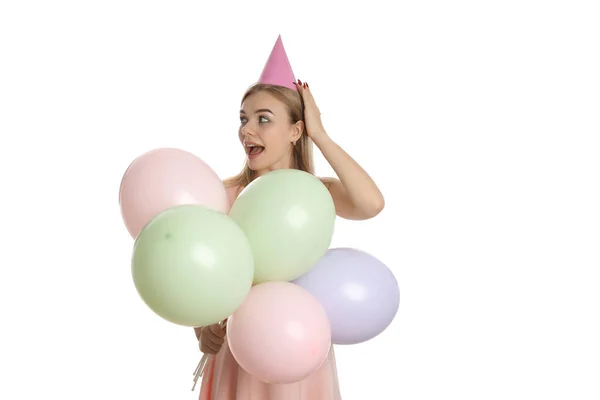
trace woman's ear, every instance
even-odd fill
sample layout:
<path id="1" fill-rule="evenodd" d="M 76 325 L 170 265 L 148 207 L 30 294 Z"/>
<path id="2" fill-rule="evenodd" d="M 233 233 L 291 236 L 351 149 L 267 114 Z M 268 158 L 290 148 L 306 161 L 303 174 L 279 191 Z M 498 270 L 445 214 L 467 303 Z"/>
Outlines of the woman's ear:
<path id="1" fill-rule="evenodd" d="M 296 123 L 292 125 L 292 134 L 291 141 L 294 143 L 299 140 L 304 130 L 304 122 L 301 120 L 296 122 Z"/>

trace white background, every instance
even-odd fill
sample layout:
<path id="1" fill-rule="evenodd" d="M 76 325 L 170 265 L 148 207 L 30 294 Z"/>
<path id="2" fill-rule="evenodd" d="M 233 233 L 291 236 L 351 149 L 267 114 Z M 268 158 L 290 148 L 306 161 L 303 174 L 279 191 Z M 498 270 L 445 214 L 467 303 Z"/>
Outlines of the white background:
<path id="1" fill-rule="evenodd" d="M 151 313 L 136 295 L 129 263 L 133 242 L 121 220 L 118 201 L 119 180 L 132 159 L 152 148 L 174 146 L 196 153 L 224 178 L 238 172 L 244 157 L 236 136 L 240 95 L 258 77 L 279 33 L 298 78 L 309 82 L 330 135 L 366 168 L 383 190 L 387 208 L 375 219 L 363 222 L 338 221 L 333 246 L 353 246 L 374 254 L 392 268 L 401 286 L 401 308 L 389 330 L 366 344 L 336 348 L 343 399 L 600 399 L 600 175 L 599 116 L 600 105 L 599 14 L 590 1 L 429 1 L 388 3 L 373 1 L 330 6 L 325 2 L 244 2 L 237 5 L 180 1 L 13 1 L 0 5 L 0 64 L 1 284 L 0 399 L 196 399 L 191 375 L 201 355 L 191 329 L 170 325 Z M 333 173 L 318 152 L 318 174 Z"/>

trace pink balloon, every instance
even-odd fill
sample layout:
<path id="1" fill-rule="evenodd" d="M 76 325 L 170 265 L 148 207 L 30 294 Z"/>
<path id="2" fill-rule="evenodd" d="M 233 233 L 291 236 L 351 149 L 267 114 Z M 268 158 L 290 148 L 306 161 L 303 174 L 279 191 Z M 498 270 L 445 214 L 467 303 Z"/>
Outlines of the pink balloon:
<path id="1" fill-rule="evenodd" d="M 245 300 L 229 319 L 227 325 L 227 337 L 232 354 L 240 366 L 250 374 L 265 382 L 278 384 L 298 382 L 304 379 L 319 368 L 327 358 L 331 344 L 331 330 L 325 310 L 312 294 L 299 286 L 289 282 L 279 281 L 272 281 L 255 285 Z"/>
<path id="2" fill-rule="evenodd" d="M 119 197 L 122 216 L 126 226 L 132 237 L 136 238 L 143 227 L 159 213 L 174 206 L 188 204 L 202 205 L 214 210 L 224 213 L 229 213 L 229 203 L 225 187 L 222 181 L 212 169 L 203 161 L 191 153 L 182 150 L 170 148 L 160 148 L 148 152 L 135 159 L 126 170 L 121 182 Z"/>

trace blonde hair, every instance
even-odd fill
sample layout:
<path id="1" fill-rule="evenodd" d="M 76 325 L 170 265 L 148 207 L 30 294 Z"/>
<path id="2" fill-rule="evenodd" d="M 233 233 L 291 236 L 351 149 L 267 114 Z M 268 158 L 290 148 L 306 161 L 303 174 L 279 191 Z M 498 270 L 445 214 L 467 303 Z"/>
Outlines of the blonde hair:
<path id="1" fill-rule="evenodd" d="M 245 93 L 241 102 L 242 104 L 249 95 L 259 92 L 267 92 L 286 105 L 287 107 L 292 124 L 304 119 L 304 104 L 301 96 L 298 92 L 286 87 L 269 84 L 258 83 L 251 86 Z M 301 170 L 314 175 L 313 146 L 312 139 L 306 134 L 306 130 L 304 127 L 301 136 L 293 147 L 292 165 L 291 168 Z M 241 172 L 235 176 L 225 180 L 225 186 L 230 187 L 234 186 L 245 187 L 253 181 L 256 177 L 256 171 L 250 169 L 247 160 Z"/>

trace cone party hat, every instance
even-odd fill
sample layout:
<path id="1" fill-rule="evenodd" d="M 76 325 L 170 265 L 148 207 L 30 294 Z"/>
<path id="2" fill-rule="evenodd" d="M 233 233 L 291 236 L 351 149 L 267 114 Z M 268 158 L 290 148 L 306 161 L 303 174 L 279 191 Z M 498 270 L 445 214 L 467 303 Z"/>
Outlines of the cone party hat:
<path id="1" fill-rule="evenodd" d="M 259 83 L 263 83 L 283 86 L 297 91 L 297 87 L 294 83 L 296 80 L 293 71 L 286 53 L 281 39 L 281 35 L 279 35 L 276 42 L 264 67 L 259 79 Z"/>

